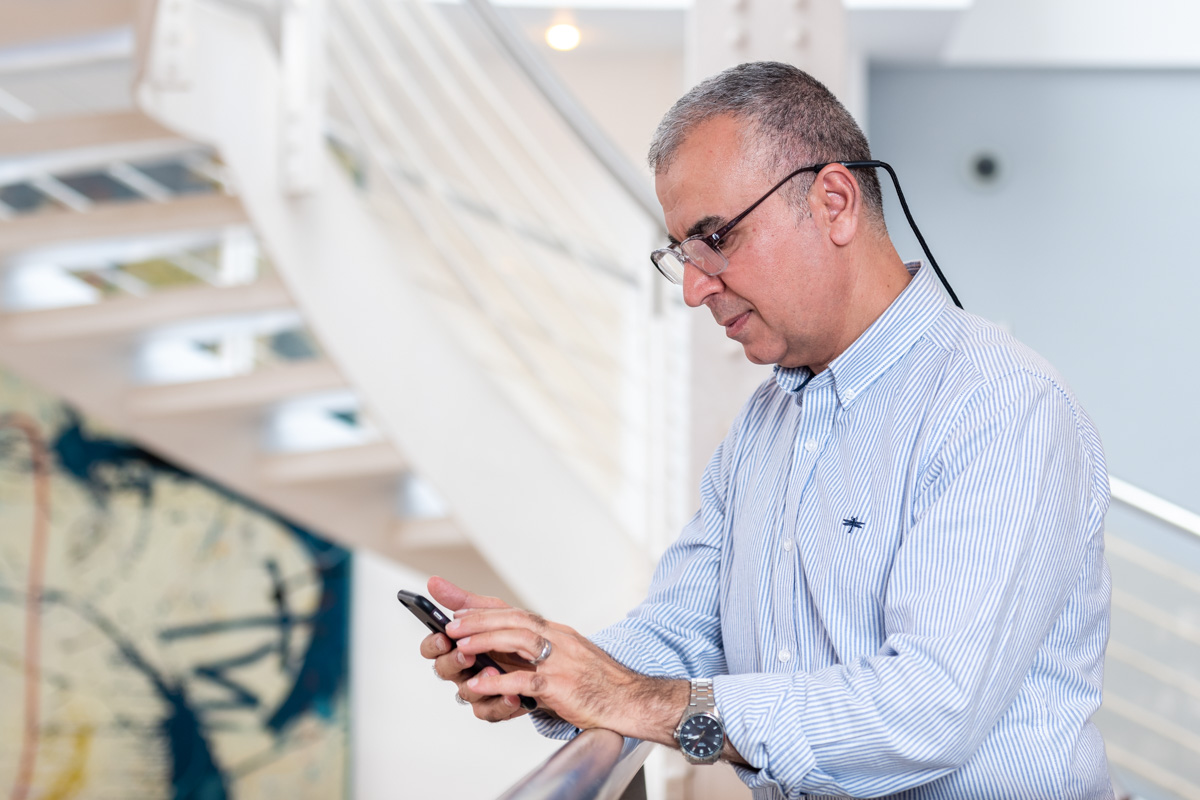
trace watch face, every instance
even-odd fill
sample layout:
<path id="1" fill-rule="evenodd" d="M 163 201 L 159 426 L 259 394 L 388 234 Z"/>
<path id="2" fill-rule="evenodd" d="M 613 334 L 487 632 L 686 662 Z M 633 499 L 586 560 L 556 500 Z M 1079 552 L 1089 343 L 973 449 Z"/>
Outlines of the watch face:
<path id="1" fill-rule="evenodd" d="M 709 714 L 698 714 L 687 719 L 680 728 L 679 735 L 679 742 L 682 750 L 694 758 L 704 760 L 709 759 L 720 753 L 726 736 L 719 721 Z"/>

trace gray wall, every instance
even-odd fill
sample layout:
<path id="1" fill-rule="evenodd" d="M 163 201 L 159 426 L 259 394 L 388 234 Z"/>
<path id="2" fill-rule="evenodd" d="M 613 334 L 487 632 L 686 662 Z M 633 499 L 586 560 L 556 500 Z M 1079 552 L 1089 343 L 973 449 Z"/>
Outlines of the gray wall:
<path id="1" fill-rule="evenodd" d="M 1200 71 L 1010 70 L 876 67 L 870 75 L 869 133 L 875 155 L 896 167 L 913 212 L 936 258 L 968 309 L 1002 324 L 1057 365 L 1098 424 L 1106 446 L 1110 473 L 1199 513 L 1200 416 L 1196 410 L 1200 378 L 1200 155 Z M 889 228 L 904 258 L 921 257 L 895 200 L 888 209 Z M 971 177 L 971 157 L 984 150 L 998 156 L 1001 178 L 987 186 Z"/>

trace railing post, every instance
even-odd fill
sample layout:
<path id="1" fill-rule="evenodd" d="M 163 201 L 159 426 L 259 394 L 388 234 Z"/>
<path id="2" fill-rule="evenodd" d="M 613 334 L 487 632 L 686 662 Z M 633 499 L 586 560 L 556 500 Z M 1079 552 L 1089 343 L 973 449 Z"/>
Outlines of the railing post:
<path id="1" fill-rule="evenodd" d="M 280 54 L 282 74 L 282 94 L 280 106 L 280 188 L 286 194 L 303 194 L 313 190 L 317 184 L 323 136 L 326 76 L 324 29 L 326 6 L 325 0 L 284 0 L 280 20 Z"/>
<path id="2" fill-rule="evenodd" d="M 183 91 L 190 88 L 194 79 L 195 63 L 192 31 L 194 27 L 192 0 L 159 0 L 148 14 L 152 14 L 153 46 L 149 48 L 149 56 L 145 63 L 146 84 L 159 91 Z M 149 42 L 142 42 L 143 54 Z"/>

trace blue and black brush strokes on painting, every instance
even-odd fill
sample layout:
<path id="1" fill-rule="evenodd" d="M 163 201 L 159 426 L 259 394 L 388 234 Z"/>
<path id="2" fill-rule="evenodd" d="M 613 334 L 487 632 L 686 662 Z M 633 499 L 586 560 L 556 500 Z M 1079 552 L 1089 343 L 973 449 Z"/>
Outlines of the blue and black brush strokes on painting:
<path id="1" fill-rule="evenodd" d="M 261 709 L 266 727 L 281 737 L 302 716 L 312 714 L 331 720 L 347 684 L 348 671 L 351 558 L 348 550 L 328 542 L 209 481 L 189 473 L 127 442 L 91 434 L 76 413 L 67 411 L 64 424 L 49 443 L 60 469 L 83 486 L 102 509 L 116 490 L 139 492 L 145 506 L 153 505 L 155 478 L 199 482 L 218 494 L 278 519 L 309 555 L 320 582 L 320 598 L 316 612 L 301 619 L 288 612 L 282 579 L 272 561 L 263 565 L 273 581 L 277 612 L 274 616 L 222 620 L 161 633 L 165 637 L 199 636 L 248 627 L 276 626 L 279 647 L 263 647 L 232 658 L 195 667 L 195 674 L 227 690 L 228 699 L 218 705 L 259 708 L 261 699 L 229 675 L 231 669 L 287 652 L 295 625 L 311 626 L 310 640 L 298 665 L 289 666 L 287 658 L 279 657 L 280 668 L 289 672 L 292 688 L 274 708 Z M 133 643 L 93 608 L 86 606 L 73 609 L 109 638 L 131 667 L 144 675 L 170 710 L 158 725 L 169 755 L 173 800 L 225 800 L 232 797 L 228 772 L 216 759 L 206 733 L 205 713 L 218 704 L 191 701 L 182 681 L 165 676 L 137 651 Z M 42 603 L 73 604 L 69 597 L 46 592 Z"/>

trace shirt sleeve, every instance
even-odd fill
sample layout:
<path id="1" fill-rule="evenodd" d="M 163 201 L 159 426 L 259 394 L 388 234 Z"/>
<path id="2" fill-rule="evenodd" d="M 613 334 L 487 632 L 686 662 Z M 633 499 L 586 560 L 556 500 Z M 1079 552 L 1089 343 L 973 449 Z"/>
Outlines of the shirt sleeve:
<path id="1" fill-rule="evenodd" d="M 726 499 L 733 452 L 746 412 L 745 408 L 710 460 L 701 479 L 701 507 L 658 563 L 646 599 L 624 619 L 588 638 L 621 664 L 637 672 L 654 677 L 709 677 L 727 672 L 721 637 L 719 602 L 719 579 L 722 545 L 726 531 Z M 536 730 L 547 737 L 567 739 L 579 732 L 574 726 L 535 711 L 531 716 Z"/>
<path id="2" fill-rule="evenodd" d="M 928 465 L 906 484 L 910 497 L 909 527 L 896 554 L 883 600 L 886 641 L 877 654 L 811 672 L 725 675 L 714 679 L 716 700 L 732 744 L 754 769 L 738 768 L 750 787 L 772 786 L 791 799 L 808 793 L 859 796 L 887 795 L 927 783 L 958 768 L 973 755 L 1015 698 L 1039 649 L 1081 578 L 1086 552 L 1099 541 L 1108 496 L 1099 483 L 1107 480 L 1080 431 L 1075 404 L 1053 382 L 1020 372 L 978 389 Z"/>

